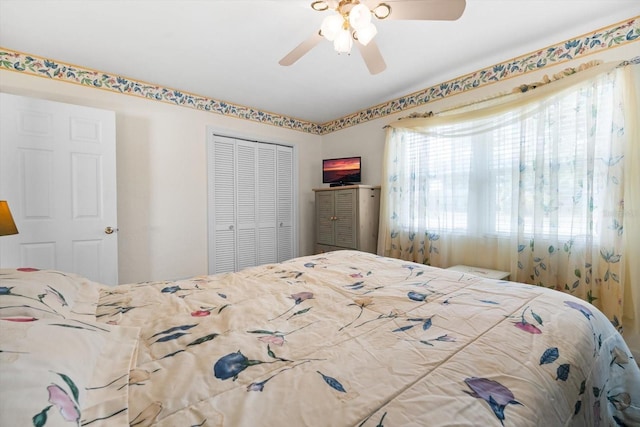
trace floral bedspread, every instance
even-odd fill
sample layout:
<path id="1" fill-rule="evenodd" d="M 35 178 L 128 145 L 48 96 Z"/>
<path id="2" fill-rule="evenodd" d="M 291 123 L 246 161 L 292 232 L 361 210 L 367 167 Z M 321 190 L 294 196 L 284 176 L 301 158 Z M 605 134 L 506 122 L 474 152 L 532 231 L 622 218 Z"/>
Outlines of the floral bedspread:
<path id="1" fill-rule="evenodd" d="M 102 289 L 96 315 L 99 322 L 141 328 L 137 359 L 129 381 L 129 415 L 132 426 L 315 426 L 484 425 L 489 426 L 640 425 L 640 371 L 624 341 L 598 309 L 567 294 L 513 282 L 497 281 L 353 251 L 338 251 L 245 270 L 238 273 L 198 277 L 188 280 L 134 284 Z"/>
<path id="2" fill-rule="evenodd" d="M 497 281 L 353 251 L 341 251 L 248 269 L 243 272 L 168 282 L 152 282 L 107 287 L 70 273 L 30 268 L 0 269 L 0 425 L 119 427 L 124 426 L 437 426 L 441 425 L 526 426 L 640 426 L 640 370 L 620 335 L 596 308 L 567 294 L 513 282 Z"/>

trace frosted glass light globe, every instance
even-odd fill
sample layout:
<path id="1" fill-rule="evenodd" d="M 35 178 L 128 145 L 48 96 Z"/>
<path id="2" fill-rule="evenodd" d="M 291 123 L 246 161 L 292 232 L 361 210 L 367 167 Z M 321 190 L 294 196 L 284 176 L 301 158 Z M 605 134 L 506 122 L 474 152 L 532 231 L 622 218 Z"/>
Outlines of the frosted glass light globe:
<path id="1" fill-rule="evenodd" d="M 341 15 L 337 14 L 333 14 L 325 17 L 321 25 L 321 35 L 330 41 L 334 41 L 338 34 L 343 28 L 344 19 Z"/>
<path id="2" fill-rule="evenodd" d="M 371 20 L 371 12 L 367 6 L 361 3 L 356 5 L 350 10 L 349 15 L 349 23 L 355 30 L 359 30 L 370 24 Z"/>
<path id="3" fill-rule="evenodd" d="M 350 53 L 351 48 L 353 43 L 350 31 L 346 29 L 342 29 L 338 34 L 334 41 L 334 49 L 339 53 Z"/>

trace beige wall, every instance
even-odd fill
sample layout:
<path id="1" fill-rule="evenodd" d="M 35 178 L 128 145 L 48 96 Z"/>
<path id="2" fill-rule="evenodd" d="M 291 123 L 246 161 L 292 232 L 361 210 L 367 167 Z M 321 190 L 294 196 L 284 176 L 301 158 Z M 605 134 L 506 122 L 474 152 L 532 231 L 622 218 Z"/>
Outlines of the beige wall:
<path id="1" fill-rule="evenodd" d="M 182 278 L 207 273 L 207 197 L 206 134 L 208 126 L 224 134 L 294 145 L 299 163 L 298 172 L 298 253 L 303 256 L 313 251 L 313 194 L 311 189 L 320 183 L 321 137 L 304 133 L 119 94 L 7 71 L 0 71 L 0 91 L 15 94 L 111 110 L 116 112 L 117 141 L 117 171 L 119 246 L 119 279 L 121 283 Z"/>

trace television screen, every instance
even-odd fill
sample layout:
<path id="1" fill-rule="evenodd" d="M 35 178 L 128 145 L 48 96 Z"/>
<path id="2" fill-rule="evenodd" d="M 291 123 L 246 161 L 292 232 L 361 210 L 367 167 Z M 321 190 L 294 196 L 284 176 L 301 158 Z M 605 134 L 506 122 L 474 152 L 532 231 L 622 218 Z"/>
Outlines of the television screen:
<path id="1" fill-rule="evenodd" d="M 352 157 L 332 159 L 327 159 L 323 160 L 323 183 L 359 183 L 361 180 L 361 157 Z"/>

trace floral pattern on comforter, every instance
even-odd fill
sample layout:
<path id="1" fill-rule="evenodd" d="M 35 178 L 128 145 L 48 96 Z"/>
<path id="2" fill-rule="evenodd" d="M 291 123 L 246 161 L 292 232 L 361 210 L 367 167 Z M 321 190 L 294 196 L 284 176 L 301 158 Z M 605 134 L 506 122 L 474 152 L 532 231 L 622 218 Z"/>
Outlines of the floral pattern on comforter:
<path id="1" fill-rule="evenodd" d="M 253 268 L 234 273 L 167 282 L 153 282 L 125 285 L 102 290 L 97 311 L 98 321 L 141 328 L 136 368 L 130 372 L 129 414 L 132 425 L 187 426 L 343 426 L 456 425 L 554 426 L 565 425 L 638 425 L 640 421 L 640 371 L 627 346 L 606 318 L 594 307 L 571 296 L 535 286 L 492 280 L 354 251 L 338 251 Z"/>

